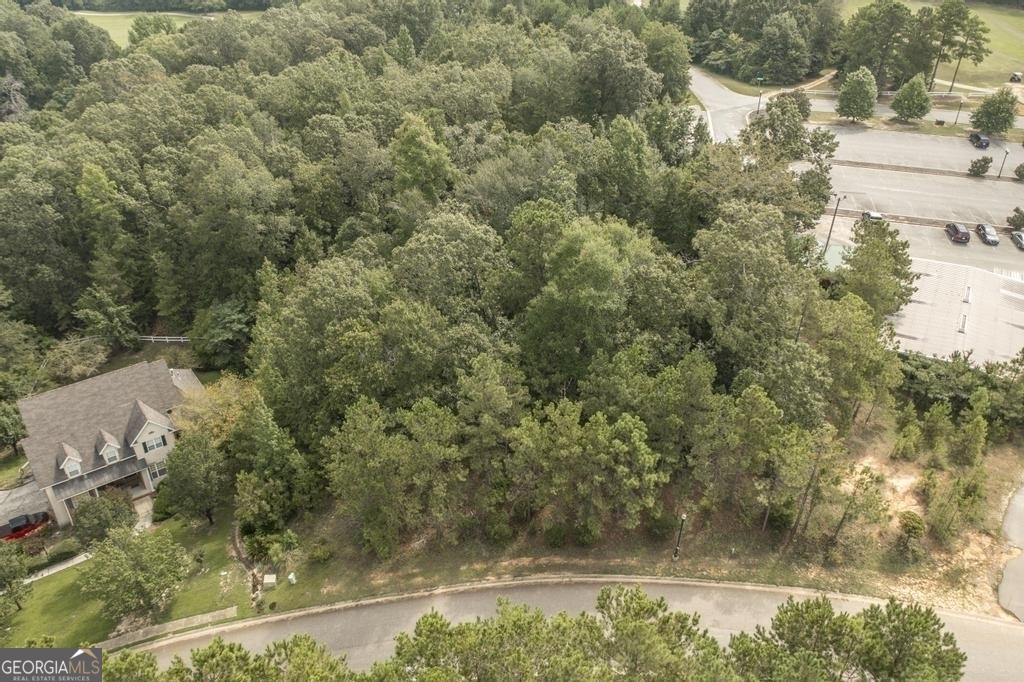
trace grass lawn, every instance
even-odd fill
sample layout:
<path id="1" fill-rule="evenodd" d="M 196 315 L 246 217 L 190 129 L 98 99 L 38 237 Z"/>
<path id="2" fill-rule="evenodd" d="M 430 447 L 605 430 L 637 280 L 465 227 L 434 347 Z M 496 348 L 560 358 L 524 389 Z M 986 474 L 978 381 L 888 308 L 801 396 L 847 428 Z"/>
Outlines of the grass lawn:
<path id="1" fill-rule="evenodd" d="M 16 454 L 13 448 L 0 448 L 0 490 L 5 490 L 16 486 L 20 467 L 27 461 L 23 456 Z"/>
<path id="2" fill-rule="evenodd" d="M 115 624 L 101 614 L 101 606 L 98 601 L 85 599 L 78 588 L 88 562 L 66 569 L 41 580 L 36 581 L 22 611 L 16 613 L 11 630 L 4 637 L 6 646 L 22 646 L 27 639 L 51 635 L 55 638 L 55 647 L 77 647 L 84 643 L 93 643 L 104 640 Z"/>
<path id="3" fill-rule="evenodd" d="M 142 12 L 100 12 L 78 11 L 74 13 L 81 16 L 93 24 L 107 31 L 116 44 L 125 48 L 128 44 L 129 29 L 135 17 L 148 13 Z M 198 14 L 192 14 L 172 12 L 159 12 L 170 17 L 176 26 L 180 27 L 189 22 L 207 17 L 214 17 L 220 13 Z M 256 16 L 262 13 L 257 11 L 247 11 L 237 13 L 244 16 Z"/>
<path id="4" fill-rule="evenodd" d="M 989 26 L 989 49 L 993 52 L 977 67 L 966 60 L 961 64 L 956 83 L 980 87 L 999 87 L 1006 84 L 1011 72 L 1024 70 L 1024 12 L 1012 7 L 972 3 L 968 6 Z M 842 12 L 845 19 L 851 16 L 860 8 L 869 4 L 872 0 L 845 0 Z M 938 7 L 940 3 L 917 0 L 901 0 L 913 12 L 924 6 Z M 940 65 L 937 75 L 937 79 L 951 80 L 955 67 L 954 63 Z"/>
<path id="5" fill-rule="evenodd" d="M 955 111 L 933 110 L 928 118 L 916 121 L 901 122 L 891 118 L 876 117 L 856 124 L 874 129 L 952 137 L 966 137 L 971 129 L 969 116 L 962 113 L 958 125 L 954 126 L 949 119 Z M 823 125 L 855 125 L 847 119 L 843 118 L 832 112 L 816 112 L 811 112 L 810 122 Z M 1024 129 L 1014 128 L 996 138 L 1015 143 L 1024 142 Z M 936 118 L 943 118 L 947 120 L 946 124 L 940 126 L 935 123 Z"/>
<path id="6" fill-rule="evenodd" d="M 163 528 L 169 529 L 175 540 L 187 548 L 191 555 L 202 554 L 202 570 L 190 577 L 173 599 L 167 611 L 159 620 L 163 622 L 227 608 L 233 605 L 238 606 L 239 615 L 251 615 L 244 568 L 227 553 L 231 542 L 231 529 L 232 519 L 229 513 L 223 512 L 215 516 L 216 524 L 211 527 L 204 521 L 195 524 L 175 517 L 160 524 Z"/>

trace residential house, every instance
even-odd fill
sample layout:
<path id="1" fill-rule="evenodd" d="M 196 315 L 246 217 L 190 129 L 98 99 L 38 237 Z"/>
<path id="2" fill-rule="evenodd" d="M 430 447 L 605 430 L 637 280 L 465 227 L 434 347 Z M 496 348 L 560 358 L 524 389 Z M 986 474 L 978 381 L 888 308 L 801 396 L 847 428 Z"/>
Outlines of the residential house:
<path id="1" fill-rule="evenodd" d="M 28 435 L 19 444 L 30 464 L 36 485 L 45 493 L 56 521 L 62 526 L 72 524 L 75 506 L 86 496 L 96 496 L 111 486 L 128 490 L 134 500 L 150 496 L 166 473 L 166 459 L 174 444 L 177 431 L 173 419 L 173 412 L 188 391 L 203 390 L 192 370 L 169 369 L 163 360 L 140 363 L 23 399 L 18 404 Z"/>

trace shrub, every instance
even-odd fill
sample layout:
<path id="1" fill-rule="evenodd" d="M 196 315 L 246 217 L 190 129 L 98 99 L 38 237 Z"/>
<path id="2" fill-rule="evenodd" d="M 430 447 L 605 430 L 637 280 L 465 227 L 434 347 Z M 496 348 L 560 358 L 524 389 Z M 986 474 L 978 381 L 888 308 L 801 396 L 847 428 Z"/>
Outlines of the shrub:
<path id="1" fill-rule="evenodd" d="M 1024 181 L 1024 163 L 1020 163 L 1014 170 L 1014 174 L 1017 179 Z"/>
<path id="2" fill-rule="evenodd" d="M 968 170 L 968 175 L 975 177 L 984 176 L 989 170 L 993 162 L 993 158 L 989 156 L 983 156 L 972 161 Z"/>
<path id="3" fill-rule="evenodd" d="M 314 541 L 309 551 L 309 556 L 311 560 L 317 563 L 325 563 L 333 557 L 334 551 L 327 539 L 322 537 L 318 537 Z"/>
<path id="4" fill-rule="evenodd" d="M 1008 224 L 1015 229 L 1020 230 L 1024 230 L 1024 210 L 1020 207 L 1015 207 L 1013 213 L 1006 219 Z"/>
<path id="5" fill-rule="evenodd" d="M 646 534 L 653 540 L 658 541 L 662 541 L 668 539 L 677 529 L 679 524 L 679 520 L 677 516 L 663 512 L 650 518 L 645 525 Z"/>
<path id="6" fill-rule="evenodd" d="M 564 547 L 566 540 L 566 529 L 564 524 L 559 522 L 554 522 L 544 526 L 543 530 L 543 534 L 545 542 L 549 547 L 555 548 Z"/>
<path id="7" fill-rule="evenodd" d="M 895 442 L 891 458 L 899 460 L 912 461 L 916 460 L 923 443 L 923 434 L 919 426 L 915 423 L 910 423 L 901 430 Z"/>
<path id="8" fill-rule="evenodd" d="M 50 564 L 57 563 L 77 556 L 82 550 L 81 542 L 77 538 L 69 537 L 57 543 L 49 552 Z"/>
<path id="9" fill-rule="evenodd" d="M 927 529 L 925 522 L 917 513 L 907 510 L 899 514 L 900 533 L 896 540 L 895 547 L 896 554 L 900 559 L 909 563 L 915 563 L 923 557 L 924 552 L 921 541 L 925 534 Z"/>
<path id="10" fill-rule="evenodd" d="M 175 513 L 168 501 L 168 494 L 161 495 L 159 492 L 153 498 L 152 520 L 157 523 L 171 518 Z"/>

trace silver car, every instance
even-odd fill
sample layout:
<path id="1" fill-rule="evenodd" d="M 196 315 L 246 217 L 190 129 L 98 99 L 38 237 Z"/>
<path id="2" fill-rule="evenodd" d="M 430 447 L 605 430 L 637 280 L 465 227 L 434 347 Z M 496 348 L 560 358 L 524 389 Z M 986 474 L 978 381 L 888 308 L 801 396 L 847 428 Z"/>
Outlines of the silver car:
<path id="1" fill-rule="evenodd" d="M 982 241 L 986 244 L 995 246 L 1000 242 L 998 234 L 993 226 L 986 224 L 978 224 L 976 227 L 976 231 Z"/>

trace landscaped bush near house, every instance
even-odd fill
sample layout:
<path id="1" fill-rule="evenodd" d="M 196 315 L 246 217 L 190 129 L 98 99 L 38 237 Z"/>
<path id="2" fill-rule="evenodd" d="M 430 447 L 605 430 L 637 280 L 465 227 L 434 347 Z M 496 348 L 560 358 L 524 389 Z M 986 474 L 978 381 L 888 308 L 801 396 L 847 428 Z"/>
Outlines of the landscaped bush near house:
<path id="1" fill-rule="evenodd" d="M 1024 163 L 1020 163 L 1014 170 L 1014 174 L 1017 179 L 1024 181 Z"/>
<path id="2" fill-rule="evenodd" d="M 81 542 L 76 537 L 69 537 L 60 541 L 51 548 L 48 552 L 38 554 L 29 558 L 27 563 L 29 572 L 33 573 L 58 563 L 68 560 L 80 554 L 83 550 Z"/>
<path id="3" fill-rule="evenodd" d="M 968 170 L 969 176 L 978 177 L 985 175 L 989 170 L 993 162 L 993 158 L 989 156 L 984 156 L 972 161 Z"/>
<path id="4" fill-rule="evenodd" d="M 167 495 L 162 495 L 158 494 L 153 497 L 152 522 L 159 522 L 167 520 L 173 516 L 174 512 L 167 500 Z"/>

